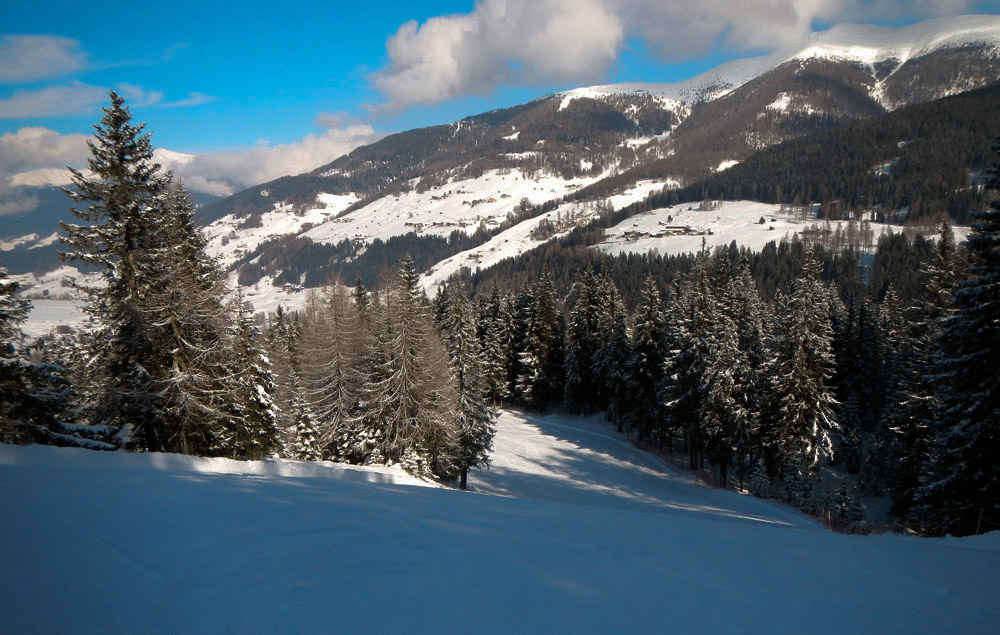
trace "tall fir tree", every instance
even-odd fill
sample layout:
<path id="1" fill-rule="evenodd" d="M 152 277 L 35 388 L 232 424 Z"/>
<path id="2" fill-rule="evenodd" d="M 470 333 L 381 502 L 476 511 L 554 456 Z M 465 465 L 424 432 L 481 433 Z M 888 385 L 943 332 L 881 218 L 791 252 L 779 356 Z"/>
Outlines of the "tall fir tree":
<path id="1" fill-rule="evenodd" d="M 429 305 L 419 286 L 412 259 L 407 256 L 401 263 L 395 282 L 372 306 L 371 322 L 373 335 L 366 372 L 367 376 L 361 390 L 360 424 L 365 430 L 366 458 L 385 463 L 403 462 L 412 470 L 445 477 L 453 477 L 457 470 L 455 458 L 457 394 L 452 384 L 445 348 L 433 326 Z"/>
<path id="2" fill-rule="evenodd" d="M 995 198 L 984 211 L 972 212 L 973 230 L 967 241 L 971 264 L 971 277 L 960 284 L 954 295 L 956 312 L 945 319 L 941 338 L 942 354 L 935 362 L 933 370 L 941 398 L 936 413 L 935 437 L 926 476 L 915 498 L 925 530 L 932 533 L 971 534 L 1000 525 L 1000 366 L 997 362 L 1000 357 L 1000 200 Z M 990 169 L 987 187 L 994 196 L 1000 196 L 1000 162 L 999 158 Z"/>
<path id="3" fill-rule="evenodd" d="M 455 463 L 459 472 L 460 488 L 466 490 L 469 468 L 488 466 L 495 428 L 496 413 L 487 404 L 486 387 L 483 375 L 484 366 L 480 346 L 476 313 L 462 286 L 456 284 L 448 288 L 441 324 L 442 338 L 450 358 L 451 367 L 458 393 L 457 437 L 455 441 Z"/>
<path id="4" fill-rule="evenodd" d="M 164 201 L 167 179 L 159 173 L 160 166 L 154 162 L 149 135 L 142 132 L 144 125 L 133 125 L 123 97 L 111 91 L 111 102 L 88 145 L 91 153 L 88 174 L 71 169 L 74 190 L 64 190 L 75 203 L 90 203 L 86 208 L 72 210 L 74 215 L 87 224 L 62 224 L 67 236 L 65 257 L 101 269 L 105 284 L 85 288 L 90 298 L 88 309 L 101 326 L 101 335 L 93 339 L 99 361 L 95 366 L 98 384 L 92 423 L 117 429 L 130 448 L 162 451 L 168 444 L 164 414 L 155 380 L 169 360 L 154 344 L 155 331 L 142 304 L 146 291 L 155 285 L 160 269 L 157 257 L 161 244 L 159 232 L 164 223 Z"/>
<path id="5" fill-rule="evenodd" d="M 772 405 L 768 411 L 766 425 L 770 444 L 768 468 L 772 475 L 794 480 L 806 478 L 818 468 L 822 459 L 833 455 L 833 434 L 840 428 L 835 418 L 836 401 L 830 384 L 835 362 L 832 347 L 833 334 L 828 298 L 820 279 L 820 263 L 815 253 L 810 252 L 790 294 L 781 299 L 773 358 L 769 365 L 769 401 Z"/>

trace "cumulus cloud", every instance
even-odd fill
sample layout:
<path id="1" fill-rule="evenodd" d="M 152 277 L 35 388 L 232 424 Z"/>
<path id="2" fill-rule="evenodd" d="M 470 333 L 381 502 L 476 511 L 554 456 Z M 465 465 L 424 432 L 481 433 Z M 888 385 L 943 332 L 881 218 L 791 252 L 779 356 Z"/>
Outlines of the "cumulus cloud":
<path id="1" fill-rule="evenodd" d="M 679 0 L 480 0 L 471 13 L 431 18 L 421 25 L 412 21 L 402 25 L 387 42 L 388 65 L 370 78 L 385 100 L 371 108 L 394 113 L 416 104 L 429 105 L 472 94 L 489 94 L 497 85 L 548 82 L 581 82 L 601 79 L 618 59 L 626 39 L 637 38 L 665 61 L 697 57 L 721 45 L 738 52 L 766 52 L 804 40 L 818 23 L 890 20 L 904 16 L 927 17 L 966 12 L 974 3 L 962 0 Z"/>
<path id="2" fill-rule="evenodd" d="M 327 163 L 359 146 L 374 142 L 381 137 L 370 125 L 355 124 L 340 128 L 329 129 L 321 134 L 310 134 L 298 142 L 273 146 L 264 144 L 228 152 L 187 155 L 160 153 L 156 158 L 165 168 L 173 171 L 190 190 L 217 195 L 227 195 L 244 188 L 287 175 L 305 172 Z"/>
<path id="3" fill-rule="evenodd" d="M 29 81 L 63 76 L 83 68 L 87 65 L 87 56 L 76 39 L 48 35 L 7 35 L 0 38 L 0 83 L 11 83 Z"/>
<path id="4" fill-rule="evenodd" d="M 298 142 L 272 146 L 265 144 L 225 152 L 194 155 L 157 149 L 153 159 L 182 179 L 188 190 L 222 196 L 244 188 L 286 175 L 302 173 L 329 162 L 361 145 L 371 143 L 383 136 L 368 125 L 355 124 L 307 136 Z M 0 134 L 0 216 L 32 211 L 39 202 L 25 187 L 68 185 L 71 181 L 67 166 L 85 170 L 90 153 L 86 143 L 91 136 L 82 134 L 64 134 L 42 127 L 24 127 L 15 132 Z"/>
<path id="5" fill-rule="evenodd" d="M 86 142 L 87 136 L 82 134 L 64 135 L 42 127 L 25 127 L 17 131 L 0 135 L 0 216 L 32 211 L 38 204 L 37 198 L 23 190 L 22 186 L 66 185 L 70 182 L 66 165 L 85 166 L 88 153 Z"/>
<path id="6" fill-rule="evenodd" d="M 422 25 L 412 21 L 403 25 L 387 42 L 389 66 L 372 76 L 373 83 L 386 99 L 385 107 L 393 111 L 414 104 L 433 104 L 462 95 L 489 93 L 498 83 L 549 81 L 582 81 L 598 78 L 615 60 L 624 40 L 624 30 L 620 21 L 601 0 L 481 0 L 472 14 L 432 18 Z"/>

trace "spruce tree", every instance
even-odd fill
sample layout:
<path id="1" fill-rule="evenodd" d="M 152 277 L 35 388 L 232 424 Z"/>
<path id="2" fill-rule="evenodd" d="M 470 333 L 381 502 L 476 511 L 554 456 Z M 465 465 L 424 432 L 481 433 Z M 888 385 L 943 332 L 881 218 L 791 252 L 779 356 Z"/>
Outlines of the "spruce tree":
<path id="1" fill-rule="evenodd" d="M 816 470 L 823 458 L 833 456 L 832 434 L 839 429 L 834 413 L 836 402 L 830 383 L 834 367 L 831 317 L 826 293 L 819 279 L 820 264 L 814 252 L 810 252 L 790 294 L 782 299 L 779 310 L 774 357 L 769 365 L 769 400 L 772 405 L 766 425 L 769 431 L 771 475 L 802 479 Z"/>
<path id="2" fill-rule="evenodd" d="M 105 449 L 114 449 L 106 428 L 83 425 L 74 422 L 72 403 L 73 393 L 67 378 L 68 373 L 64 365 L 52 358 L 37 360 L 33 358 L 21 328 L 30 310 L 30 302 L 16 296 L 17 283 L 8 279 L 6 270 L 0 266 L 0 442 L 20 444 L 37 443 Z"/>
<path id="3" fill-rule="evenodd" d="M 238 293 L 237 298 L 237 315 L 233 338 L 232 376 L 238 381 L 235 406 L 228 430 L 228 444 L 234 458 L 243 457 L 254 460 L 272 456 L 280 450 L 280 436 L 278 428 L 278 414 L 272 397 L 276 389 L 268 358 L 263 352 L 260 331 Z"/>
<path id="4" fill-rule="evenodd" d="M 984 211 L 971 212 L 973 230 L 967 242 L 971 263 L 971 277 L 961 283 L 954 294 L 956 313 L 946 318 L 941 338 L 942 353 L 932 368 L 941 395 L 936 414 L 935 438 L 927 473 L 916 500 L 925 530 L 933 533 L 972 534 L 1000 525 L 1000 427 L 1000 318 L 1000 200 L 994 199 Z M 991 168 L 987 188 L 996 196 L 1000 191 L 1000 163 L 999 159 Z"/>
<path id="5" fill-rule="evenodd" d="M 158 235 L 164 223 L 164 200 L 167 181 L 153 160 L 153 148 L 141 125 L 135 126 L 121 96 L 112 91 L 111 102 L 88 145 L 91 152 L 88 175 L 71 168 L 74 190 L 65 190 L 75 203 L 90 203 L 86 208 L 73 208 L 73 214 L 87 224 L 63 224 L 68 249 L 63 256 L 102 269 L 105 284 L 86 288 L 90 301 L 88 309 L 100 324 L 101 334 L 94 338 L 98 387 L 91 422 L 118 430 L 130 448 L 162 451 L 168 444 L 165 418 L 155 379 L 169 362 L 169 356 L 155 346 L 155 330 L 142 303 L 148 290 L 154 286 L 160 273 L 158 257 L 162 245 Z"/>
<path id="6" fill-rule="evenodd" d="M 366 377 L 361 390 L 359 424 L 365 430 L 361 441 L 368 459 L 388 463 L 407 462 L 410 467 L 443 477 L 454 477 L 457 472 L 455 446 L 458 429 L 456 425 L 457 395 L 452 383 L 445 349 L 433 326 L 428 302 L 419 286 L 412 259 L 407 256 L 401 263 L 395 282 L 371 308 L 372 340 L 366 366 Z"/>
<path id="7" fill-rule="evenodd" d="M 483 364 L 477 331 L 476 314 L 461 285 L 448 287 L 441 327 L 442 338 L 448 351 L 458 394 L 458 433 L 455 442 L 455 463 L 459 471 L 460 489 L 467 489 L 468 470 L 473 467 L 484 467 L 488 465 L 495 430 L 494 421 L 497 414 L 487 405 L 486 389 L 483 373 Z"/>
<path id="8" fill-rule="evenodd" d="M 655 280 L 648 274 L 642 286 L 642 300 L 634 320 L 634 328 L 628 364 L 628 389 L 632 397 L 626 405 L 625 414 L 626 425 L 642 442 L 651 442 L 661 447 L 665 446 L 664 439 L 655 438 L 653 433 L 662 419 L 660 402 L 657 396 L 657 391 L 663 379 L 664 362 L 666 355 L 663 304 Z"/>

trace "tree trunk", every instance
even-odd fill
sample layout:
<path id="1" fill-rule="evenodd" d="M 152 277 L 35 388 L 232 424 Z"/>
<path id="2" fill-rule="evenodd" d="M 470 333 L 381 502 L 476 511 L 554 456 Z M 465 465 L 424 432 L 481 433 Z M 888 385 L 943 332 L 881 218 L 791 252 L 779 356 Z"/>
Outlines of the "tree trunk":
<path id="1" fill-rule="evenodd" d="M 467 490 L 467 482 L 468 468 L 462 466 L 460 476 L 460 490 Z"/>

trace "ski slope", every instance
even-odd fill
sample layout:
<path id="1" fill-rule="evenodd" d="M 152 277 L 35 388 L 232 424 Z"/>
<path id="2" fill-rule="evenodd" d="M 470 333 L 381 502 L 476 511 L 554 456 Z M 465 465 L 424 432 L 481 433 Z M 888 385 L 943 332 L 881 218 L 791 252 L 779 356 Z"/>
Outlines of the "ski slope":
<path id="1" fill-rule="evenodd" d="M 944 541 L 898 536 L 856 537 L 832 534 L 792 511 L 770 503 L 692 485 L 690 476 L 667 471 L 652 457 L 634 449 L 596 419 L 504 413 L 499 420 L 494 467 L 470 476 L 477 493 L 418 486 L 398 470 L 283 461 L 244 462 L 161 455 L 107 454 L 59 448 L 0 446 L 0 561 L 1 623 L 7 632 L 540 632 L 938 632 L 990 632 L 1000 620 L 1000 534 Z"/>

